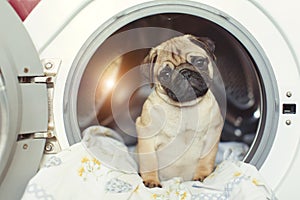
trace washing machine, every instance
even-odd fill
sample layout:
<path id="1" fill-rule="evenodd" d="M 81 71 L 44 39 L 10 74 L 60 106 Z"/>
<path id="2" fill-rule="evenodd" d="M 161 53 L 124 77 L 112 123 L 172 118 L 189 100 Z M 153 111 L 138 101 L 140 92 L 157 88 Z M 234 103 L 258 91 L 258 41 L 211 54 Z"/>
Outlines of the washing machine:
<path id="1" fill-rule="evenodd" d="M 215 41 L 217 64 L 221 85 L 214 90 L 223 92 L 220 102 L 225 120 L 221 142 L 236 142 L 247 146 L 247 150 L 241 159 L 256 166 L 279 199 L 295 199 L 300 196 L 297 186 L 297 181 L 300 176 L 300 116 L 299 112 L 300 92 L 299 60 L 300 52 L 300 27 L 297 1 L 271 2 L 266 0 L 248 1 L 196 0 L 192 1 L 162 0 L 153 1 L 143 0 L 106 1 L 94 0 L 42 0 L 22 24 L 16 14 L 6 1 L 0 0 L 0 7 L 0 87 L 0 159 L 0 199 L 20 199 L 27 182 L 38 171 L 39 165 L 42 161 L 81 140 L 83 130 L 92 125 L 101 125 L 110 127 L 119 132 L 128 146 L 135 144 L 134 119 L 139 115 L 143 103 L 150 91 L 148 86 L 142 82 L 143 77 L 134 69 L 141 63 L 149 50 L 163 41 L 182 34 L 192 34 L 198 37 L 208 37 Z"/>

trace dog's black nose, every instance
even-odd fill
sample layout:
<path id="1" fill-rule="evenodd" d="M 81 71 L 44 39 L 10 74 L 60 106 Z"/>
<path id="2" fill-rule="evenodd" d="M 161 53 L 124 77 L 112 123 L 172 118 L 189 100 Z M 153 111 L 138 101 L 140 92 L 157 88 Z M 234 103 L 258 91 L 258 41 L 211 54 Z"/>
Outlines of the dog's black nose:
<path id="1" fill-rule="evenodd" d="M 183 75 L 184 78 L 188 80 L 191 79 L 192 75 L 191 71 L 187 69 L 183 69 L 178 72 Z"/>

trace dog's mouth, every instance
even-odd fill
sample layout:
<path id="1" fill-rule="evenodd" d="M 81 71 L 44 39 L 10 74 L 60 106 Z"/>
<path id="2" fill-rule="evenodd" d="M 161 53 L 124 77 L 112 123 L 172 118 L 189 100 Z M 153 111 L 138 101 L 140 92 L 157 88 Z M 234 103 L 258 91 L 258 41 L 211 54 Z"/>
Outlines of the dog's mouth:
<path id="1" fill-rule="evenodd" d="M 209 89 L 209 85 L 201 75 L 199 72 L 193 71 L 189 69 L 182 69 L 178 72 L 173 72 L 172 77 L 173 78 L 169 81 L 163 80 L 163 79 L 159 77 L 159 78 L 161 85 L 166 92 L 166 93 L 173 101 L 180 102 L 186 102 L 194 100 L 205 95 Z"/>

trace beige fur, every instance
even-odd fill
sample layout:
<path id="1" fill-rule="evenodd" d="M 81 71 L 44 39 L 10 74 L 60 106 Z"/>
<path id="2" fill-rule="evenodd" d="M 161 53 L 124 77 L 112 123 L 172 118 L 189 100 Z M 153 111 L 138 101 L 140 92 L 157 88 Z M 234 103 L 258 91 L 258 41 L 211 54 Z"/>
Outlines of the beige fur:
<path id="1" fill-rule="evenodd" d="M 146 186 L 151 187 L 161 187 L 160 181 L 166 180 L 176 176 L 180 176 L 185 180 L 202 180 L 212 172 L 214 168 L 214 163 L 218 147 L 219 140 L 223 125 L 223 119 L 217 102 L 214 96 L 210 90 L 203 96 L 192 101 L 181 103 L 172 101 L 165 93 L 158 82 L 155 88 L 144 103 L 141 116 L 136 119 L 136 127 L 138 135 L 138 146 L 140 173 Z M 154 80 L 160 69 L 161 64 L 167 60 L 171 62 L 174 67 L 187 60 L 190 52 L 197 54 L 204 54 L 208 56 L 203 49 L 191 43 L 185 36 L 177 38 L 185 48 L 179 46 L 181 54 L 177 56 L 181 58 L 174 60 L 176 56 L 162 55 L 157 58 L 157 62 L 154 68 Z M 159 46 L 160 48 L 155 49 L 157 54 L 164 46 L 170 46 L 169 42 L 174 43 L 174 40 L 170 40 Z M 212 66 L 210 66 L 209 76 L 212 76 Z M 161 54 L 168 54 L 167 51 Z"/>

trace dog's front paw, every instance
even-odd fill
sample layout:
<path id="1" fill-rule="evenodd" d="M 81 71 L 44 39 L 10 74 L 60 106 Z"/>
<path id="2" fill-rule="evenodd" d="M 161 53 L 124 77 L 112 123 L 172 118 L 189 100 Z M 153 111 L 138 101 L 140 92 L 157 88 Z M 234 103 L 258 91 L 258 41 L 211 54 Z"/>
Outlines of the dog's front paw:
<path id="1" fill-rule="evenodd" d="M 161 188 L 162 186 L 158 180 L 153 180 L 149 179 L 151 180 L 144 180 L 143 182 L 146 187 L 151 188 L 157 187 Z"/>
<path id="2" fill-rule="evenodd" d="M 207 176 L 201 175 L 197 176 L 196 175 L 193 179 L 193 181 L 198 181 L 203 182 L 204 180 Z"/>
<path id="3" fill-rule="evenodd" d="M 205 178 L 209 176 L 212 172 L 212 170 L 210 169 L 205 169 L 207 170 L 202 170 L 195 173 L 193 179 L 193 181 L 199 181 L 203 182 Z"/>

